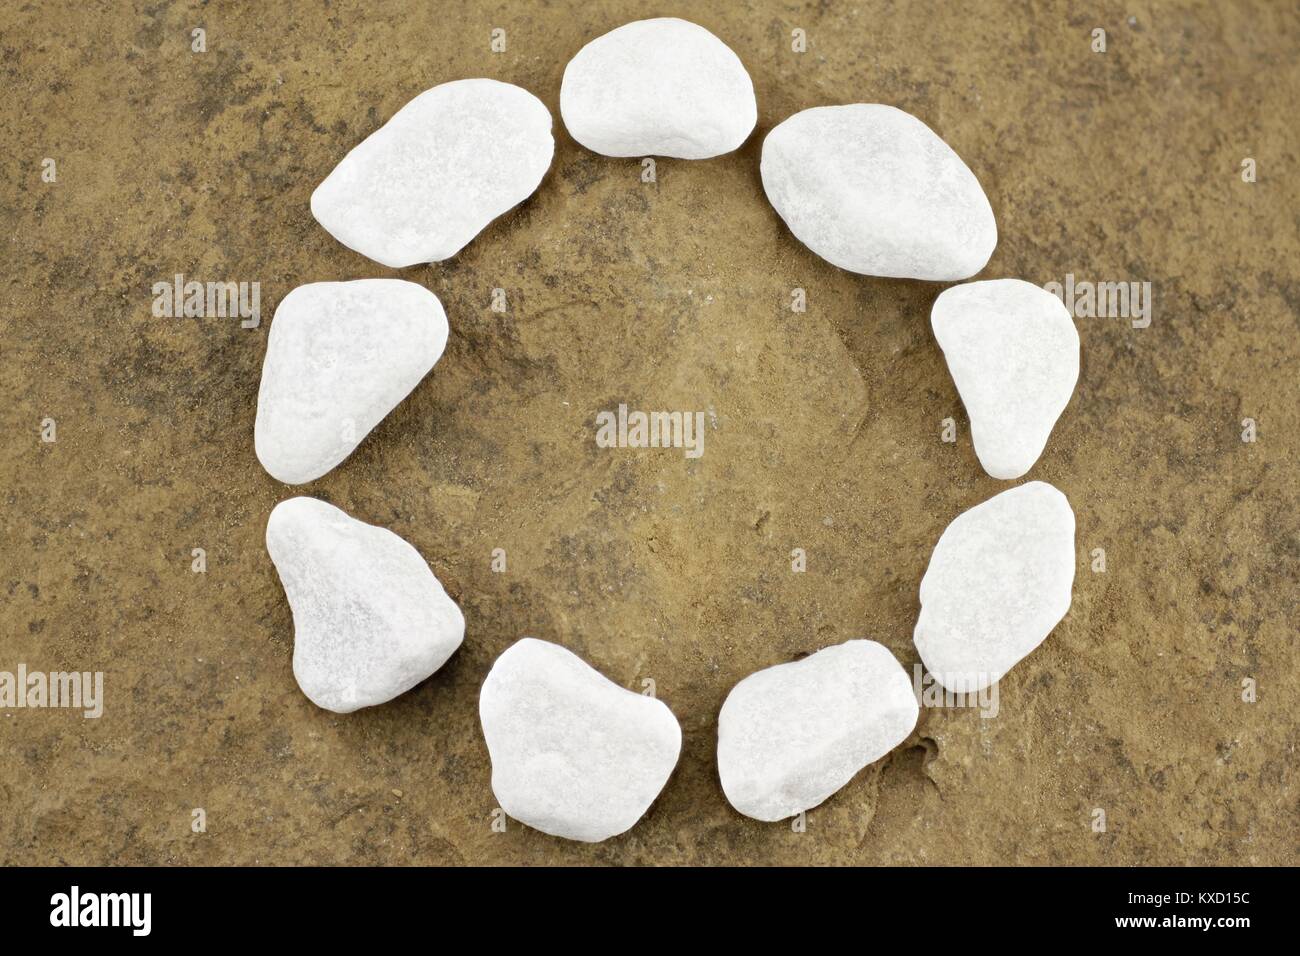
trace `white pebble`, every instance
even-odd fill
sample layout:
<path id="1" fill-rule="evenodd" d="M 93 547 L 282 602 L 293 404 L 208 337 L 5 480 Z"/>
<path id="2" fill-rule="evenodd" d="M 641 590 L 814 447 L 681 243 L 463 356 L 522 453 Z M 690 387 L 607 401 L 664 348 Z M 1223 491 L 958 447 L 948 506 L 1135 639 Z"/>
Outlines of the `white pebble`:
<path id="1" fill-rule="evenodd" d="M 346 156 L 311 195 L 311 211 L 320 224 L 343 244 L 384 265 L 395 268 L 444 260 L 456 254 L 493 220 L 534 193 L 550 165 L 554 147 L 551 115 L 539 99 L 520 87 L 490 79 L 469 79 L 441 84 L 417 96 Z"/>
<path id="2" fill-rule="evenodd" d="M 678 18 L 657 18 L 628 23 L 586 44 L 565 67 L 560 96 L 560 110 L 568 131 L 582 146 L 604 155 L 616 157 L 661 156 L 700 160 L 736 150 L 756 125 L 757 109 L 752 81 L 737 55 L 707 29 Z"/>
<path id="3" fill-rule="evenodd" d="M 368 433 L 410 392 L 442 355 L 448 336 L 448 323 L 438 297 L 420 285 L 395 279 L 366 279 L 347 282 L 317 282 L 293 289 L 278 305 L 269 331 L 255 422 L 255 450 L 260 461 L 271 476 L 290 484 L 301 484 L 322 476 L 351 454 Z"/>
<path id="4" fill-rule="evenodd" d="M 1075 565 L 1075 517 L 1065 495 L 1046 482 L 1030 482 L 1001 493 L 958 516 L 941 535 L 920 585 L 921 610 L 914 632 L 914 643 L 927 669 L 942 686 L 956 692 L 973 693 L 991 685 L 1040 644 L 1070 608 Z"/>
<path id="5" fill-rule="evenodd" d="M 525 637 L 506 650 L 495 662 L 481 689 L 480 717 L 492 765 L 492 789 L 507 815 L 547 834 L 595 843 L 626 831 L 639 820 L 662 789 L 677 762 L 681 744 L 681 729 L 669 708 L 660 701 L 619 687 L 568 650 L 551 643 Z"/>
<path id="6" fill-rule="evenodd" d="M 463 641 L 465 619 L 419 553 L 398 535 L 355 519 L 326 502 L 298 496 L 278 504 L 267 522 L 266 545 L 289 600 L 294 620 L 293 673 L 302 691 L 318 706 L 341 714 L 382 703 L 407 691 L 439 669 Z"/>
<path id="7" fill-rule="evenodd" d="M 729 802 L 742 814 L 764 821 L 782 820 L 818 805 L 844 786 L 864 767 L 882 757 L 909 736 L 918 720 L 919 706 L 909 676 L 887 648 L 871 640 L 853 640 L 818 651 L 804 659 L 763 669 L 741 680 L 730 692 L 719 714 L 718 765 L 722 786 Z"/>
<path id="8" fill-rule="evenodd" d="M 999 279 L 962 284 L 945 290 L 932 307 L 932 327 L 969 416 L 974 449 L 988 475 L 1012 480 L 1026 474 L 1042 453 L 1054 425 L 1072 395 L 1079 374 L 1080 342 L 1072 317 L 1056 296 L 1033 284 L 1017 279 Z"/>
<path id="9" fill-rule="evenodd" d="M 919 119 L 893 107 L 876 103 L 812 108 L 795 114 L 771 130 L 762 145 L 761 176 L 768 199 L 795 236 L 815 253 L 840 268 L 867 275 L 947 281 L 967 278 L 984 268 L 997 243 L 994 214 L 978 181 L 957 154 Z"/>

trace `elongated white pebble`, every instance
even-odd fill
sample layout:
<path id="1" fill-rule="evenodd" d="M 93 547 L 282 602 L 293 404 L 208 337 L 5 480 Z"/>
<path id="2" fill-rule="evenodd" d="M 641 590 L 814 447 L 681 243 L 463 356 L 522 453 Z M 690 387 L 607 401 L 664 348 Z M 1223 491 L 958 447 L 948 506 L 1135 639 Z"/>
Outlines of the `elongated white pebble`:
<path id="1" fill-rule="evenodd" d="M 742 814 L 764 821 L 782 820 L 818 805 L 844 786 L 864 767 L 882 757 L 910 735 L 918 719 L 919 707 L 909 676 L 887 648 L 871 640 L 853 640 L 821 650 L 803 659 L 760 670 L 739 682 L 728 695 L 719 715 L 717 762 L 722 785 L 729 802 Z"/>
<path id="2" fill-rule="evenodd" d="M 914 631 L 914 643 L 928 671 L 948 690 L 969 693 L 987 688 L 1042 643 L 1071 606 L 1075 561 L 1075 517 L 1065 495 L 1046 482 L 1030 482 L 1001 493 L 959 515 L 947 527 L 936 544 L 920 587 L 921 610 Z"/>
<path id="3" fill-rule="evenodd" d="M 313 283 L 295 288 L 280 302 L 270 327 L 259 392 L 254 434 L 255 454 L 270 475 L 289 484 L 305 483 L 324 475 L 346 458 L 381 420 L 414 388 L 441 356 L 448 338 L 448 324 L 441 304 L 434 294 L 416 283 L 393 279 L 367 279 L 344 282 Z"/>
<path id="4" fill-rule="evenodd" d="M 1017 279 L 998 279 L 963 284 L 946 289 L 935 301 L 931 315 L 932 327 L 971 422 L 972 443 L 985 472 L 996 478 L 1015 479 L 1027 473 L 1040 456 L 1056 422 L 1069 401 L 1079 376 L 1080 344 L 1074 321 L 1059 299 L 1039 286 Z"/>
<path id="5" fill-rule="evenodd" d="M 550 165 L 554 148 L 551 115 L 539 99 L 520 87 L 490 79 L 468 79 L 441 84 L 417 96 L 343 158 L 310 197 L 315 219 L 341 243 L 384 265 L 395 268 L 444 260 L 456 254 L 493 220 L 530 196 L 537 188 Z"/>
<path id="6" fill-rule="evenodd" d="M 840 268 L 867 275 L 947 281 L 968 278 L 985 267 L 998 238 L 993 212 L 978 180 L 956 153 L 919 119 L 893 107 L 877 103 L 812 108 L 793 115 L 771 130 L 762 144 L 761 175 L 766 196 L 793 234 L 813 252 Z"/>

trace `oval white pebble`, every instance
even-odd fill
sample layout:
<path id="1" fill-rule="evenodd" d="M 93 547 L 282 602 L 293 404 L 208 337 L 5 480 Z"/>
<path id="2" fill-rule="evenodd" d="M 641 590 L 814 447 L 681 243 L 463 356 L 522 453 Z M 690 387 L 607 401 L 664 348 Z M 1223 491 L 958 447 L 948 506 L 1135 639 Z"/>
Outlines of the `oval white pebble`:
<path id="1" fill-rule="evenodd" d="M 762 145 L 761 176 L 768 199 L 796 237 L 818 255 L 840 268 L 867 275 L 935 280 L 962 280 L 982 270 L 994 250 L 998 236 L 993 212 L 977 179 L 956 153 L 918 118 L 890 106 L 875 103 L 812 108 L 795 114 L 771 130 Z"/>
<path id="2" fill-rule="evenodd" d="M 919 705 L 907 673 L 885 646 L 870 640 L 853 640 L 818 651 L 804 659 L 767 668 L 746 677 L 731 690 L 719 714 L 718 768 L 726 798 L 741 813 L 766 822 L 784 819 L 818 805 L 848 783 L 861 769 L 888 753 L 911 734 L 919 715 Z"/>
<path id="3" fill-rule="evenodd" d="M 739 57 L 723 42 L 703 27 L 677 18 L 657 18 L 628 23 L 586 44 L 565 67 L 560 96 L 561 115 L 569 132 L 582 146 L 604 155 L 616 157 L 660 156 L 704 160 L 737 149 L 756 125 L 757 109 L 752 82 Z"/>
<path id="4" fill-rule="evenodd" d="M 990 686 L 1041 643 L 1070 608 L 1075 567 L 1075 518 L 1066 496 L 1049 484 L 1035 481 L 1007 490 L 959 515 L 944 531 L 934 549 L 920 587 L 921 610 L 914 632 L 914 643 L 929 673 L 948 690 L 970 693 Z"/>
<path id="5" fill-rule="evenodd" d="M 469 79 L 441 84 L 417 96 L 343 158 L 311 196 L 311 211 L 320 224 L 343 244 L 380 263 L 395 268 L 443 260 L 453 256 L 493 220 L 533 194 L 551 164 L 554 146 L 551 115 L 539 99 L 520 87 L 490 79 Z"/>
<path id="6" fill-rule="evenodd" d="M 317 282 L 293 289 L 278 305 L 270 329 L 259 391 L 254 444 L 259 461 L 273 477 L 290 484 L 300 484 L 322 476 L 351 454 L 368 433 L 410 392 L 442 355 L 448 336 L 448 322 L 436 295 L 417 284 L 394 279 L 368 279 L 345 282 Z"/>
<path id="7" fill-rule="evenodd" d="M 545 833 L 576 840 L 598 842 L 628 830 L 642 817 L 668 780 L 680 754 L 681 730 L 667 705 L 614 684 L 571 652 L 552 643 L 524 637 L 497 658 L 483 685 L 480 697 L 480 717 L 492 765 L 492 789 L 507 815 Z"/>
<path id="8" fill-rule="evenodd" d="M 1015 479 L 1027 473 L 1042 453 L 1054 425 L 1073 393 L 1079 374 L 1080 343 L 1075 324 L 1060 299 L 1040 287 L 1018 279 L 1001 279 L 962 284 L 945 290 L 934 302 L 931 318 L 934 331 L 971 422 L 972 443 L 986 473 L 1000 479 Z"/>
<path id="9" fill-rule="evenodd" d="M 302 691 L 318 706 L 341 714 L 382 703 L 407 691 L 439 669 L 464 640 L 464 617 L 417 550 L 393 532 L 361 522 L 328 503 L 307 497 L 296 497 L 279 503 L 268 518 L 265 543 L 288 597 L 294 620 L 293 673 Z"/>

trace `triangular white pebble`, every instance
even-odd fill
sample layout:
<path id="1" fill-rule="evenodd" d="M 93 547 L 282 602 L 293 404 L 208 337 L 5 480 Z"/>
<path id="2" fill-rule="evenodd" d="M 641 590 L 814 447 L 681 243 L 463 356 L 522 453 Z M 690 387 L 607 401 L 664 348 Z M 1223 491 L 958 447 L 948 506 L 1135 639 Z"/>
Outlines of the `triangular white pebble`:
<path id="1" fill-rule="evenodd" d="M 366 436 L 418 383 L 442 355 L 448 336 L 448 323 L 437 296 L 418 284 L 392 279 L 366 279 L 347 282 L 317 282 L 293 289 L 279 304 L 269 331 L 255 423 L 255 449 L 260 462 L 273 477 L 292 485 L 320 478 L 348 456 Z"/>
<path id="2" fill-rule="evenodd" d="M 1001 493 L 958 516 L 944 531 L 935 547 L 920 586 L 921 611 L 914 632 L 914 643 L 928 671 L 948 690 L 970 693 L 991 685 L 1041 643 L 1070 608 L 1075 567 L 1075 517 L 1065 495 L 1046 482 L 1030 482 Z"/>
<path id="3" fill-rule="evenodd" d="M 739 812 L 763 821 L 778 821 L 820 804 L 850 781 L 862 768 L 884 756 L 912 733 L 920 711 L 909 676 L 887 648 L 871 640 L 853 640 L 819 651 L 801 660 L 766 668 L 743 679 L 731 690 L 719 714 L 718 769 L 726 797 Z"/>
<path id="4" fill-rule="evenodd" d="M 380 263 L 395 268 L 447 259 L 459 251 L 493 220 L 534 193 L 550 165 L 554 148 L 551 114 L 538 98 L 520 87 L 490 79 L 469 79 L 441 84 L 412 99 L 383 126 L 350 151 L 311 195 L 312 214 L 338 241 Z"/>
<path id="5" fill-rule="evenodd" d="M 681 744 L 681 729 L 669 708 L 660 701 L 619 687 L 568 650 L 551 643 L 525 637 L 506 650 L 494 663 L 480 694 L 480 717 L 492 765 L 492 788 L 507 815 L 545 833 L 595 843 L 626 831 L 638 821 L 662 789 L 677 762 Z"/>
<path id="6" fill-rule="evenodd" d="M 877 103 L 809 108 L 790 117 L 769 132 L 762 147 L 761 178 L 769 201 L 796 237 L 818 255 L 840 268 L 867 275 L 953 281 L 970 277 L 984 267 L 996 246 L 997 230 L 992 209 L 976 177 L 955 152 L 921 120 L 893 107 Z"/>
<path id="7" fill-rule="evenodd" d="M 1040 456 L 1055 423 L 1072 395 L 1079 374 L 1080 340 L 1073 320 L 1059 299 L 1042 288 L 1018 279 L 999 279 L 962 284 L 945 290 L 934 302 L 931 319 L 933 329 L 971 422 L 972 443 L 985 472 L 996 478 L 1013 479 L 1026 474 Z"/>
<path id="8" fill-rule="evenodd" d="M 265 542 L 289 600 L 294 620 L 293 673 L 305 695 L 321 708 L 344 713 L 385 702 L 407 691 L 439 669 L 463 641 L 464 617 L 419 553 L 396 533 L 358 521 L 328 503 L 304 496 L 282 501 L 269 516 Z"/>
<path id="9" fill-rule="evenodd" d="M 752 82 L 739 57 L 723 42 L 703 27 L 678 18 L 656 18 L 628 23 L 586 44 L 566 66 L 561 87 L 560 110 L 569 133 L 582 145 L 598 153 L 616 157 L 666 156 L 688 159 L 705 159 L 737 149 L 757 124 L 757 108 Z"/>

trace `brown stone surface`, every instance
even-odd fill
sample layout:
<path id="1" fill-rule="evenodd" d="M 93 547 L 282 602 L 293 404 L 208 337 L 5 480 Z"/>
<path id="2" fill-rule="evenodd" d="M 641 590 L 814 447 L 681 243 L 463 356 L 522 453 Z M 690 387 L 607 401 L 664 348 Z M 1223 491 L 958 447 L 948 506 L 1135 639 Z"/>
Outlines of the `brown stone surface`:
<path id="1" fill-rule="evenodd" d="M 8 863 L 1298 863 L 1297 562 L 1297 103 L 1300 15 L 1290 3 L 1055 3 L 973 8 L 944 3 L 754 3 L 659 5 L 705 24 L 736 50 L 756 82 L 760 127 L 738 153 L 708 162 L 659 161 L 657 185 L 641 183 L 639 162 L 591 155 L 566 136 L 557 111 L 561 70 L 582 43 L 638 15 L 634 3 L 298 4 L 2 5 L 3 258 L 2 668 L 104 670 L 106 710 L 98 721 L 63 710 L 0 710 L 0 861 Z M 1001 239 L 984 277 L 1152 281 L 1155 319 L 1145 330 L 1118 319 L 1079 319 L 1084 356 L 1079 387 L 1032 476 L 1060 486 L 1077 511 L 1079 566 L 1071 614 L 1001 685 L 999 716 L 927 710 L 912 738 L 808 815 L 806 833 L 744 819 L 725 803 L 713 765 L 717 708 L 746 673 L 855 636 L 880 639 L 911 669 L 918 585 L 934 541 L 952 517 L 1009 485 L 984 476 L 927 317 L 940 285 L 853 276 L 823 263 L 789 235 L 762 195 L 757 166 L 763 134 L 799 108 L 852 101 L 889 102 L 919 115 L 962 155 L 988 191 Z M 557 159 L 537 194 L 444 264 L 395 272 L 347 251 L 310 218 L 308 196 L 338 159 L 422 89 L 480 74 L 521 84 L 556 115 Z M 684 726 L 683 758 L 662 796 L 634 830 L 597 847 L 563 842 L 517 824 L 493 834 L 489 763 L 477 720 L 477 691 L 494 657 L 523 634 L 561 642 L 628 688 L 650 677 Z M 291 613 L 262 541 L 268 511 L 294 492 L 322 497 L 413 542 L 466 612 L 467 641 L 444 670 L 394 703 L 344 717 L 315 709 L 293 683 Z M 390 275 L 421 282 L 441 296 L 453 330 L 443 361 L 339 469 L 300 490 L 278 484 L 259 467 L 251 441 L 260 369 L 273 306 L 300 282 Z M 595 448 L 594 414 L 618 405 L 710 411 L 705 455 Z M 202 280 L 260 281 L 264 321 L 153 318 L 151 285 L 180 273 Z M 488 310 L 491 288 L 508 289 L 508 313 Z M 788 311 L 793 286 L 808 290 L 808 313 Z M 489 53 L 491 28 L 507 29 L 507 53 Z M 956 445 L 938 440 L 945 416 L 960 424 Z M 793 547 L 807 549 L 808 573 L 789 572 Z M 208 573 L 190 573 L 193 547 L 207 549 Z M 490 572 L 492 548 L 508 550 L 508 573 Z M 207 28 L 208 53 L 190 52 L 194 26 Z M 808 31 L 809 51 L 789 51 L 793 27 Z M 1090 30 L 1107 29 L 1108 52 L 1091 52 Z M 207 810 L 208 833 L 191 833 L 193 807 Z M 1258 160 L 1258 183 L 1239 178 L 1245 156 Z M 1258 421 L 1258 443 L 1240 441 L 1245 416 Z M 57 442 L 38 440 L 44 417 L 57 420 Z M 1095 547 L 1107 550 L 1105 575 L 1087 567 Z M 1242 679 L 1258 681 L 1258 702 L 1241 702 Z M 57 183 L 40 180 L 45 156 L 57 160 Z M 1092 832 L 1093 808 L 1106 810 L 1107 832 Z"/>

